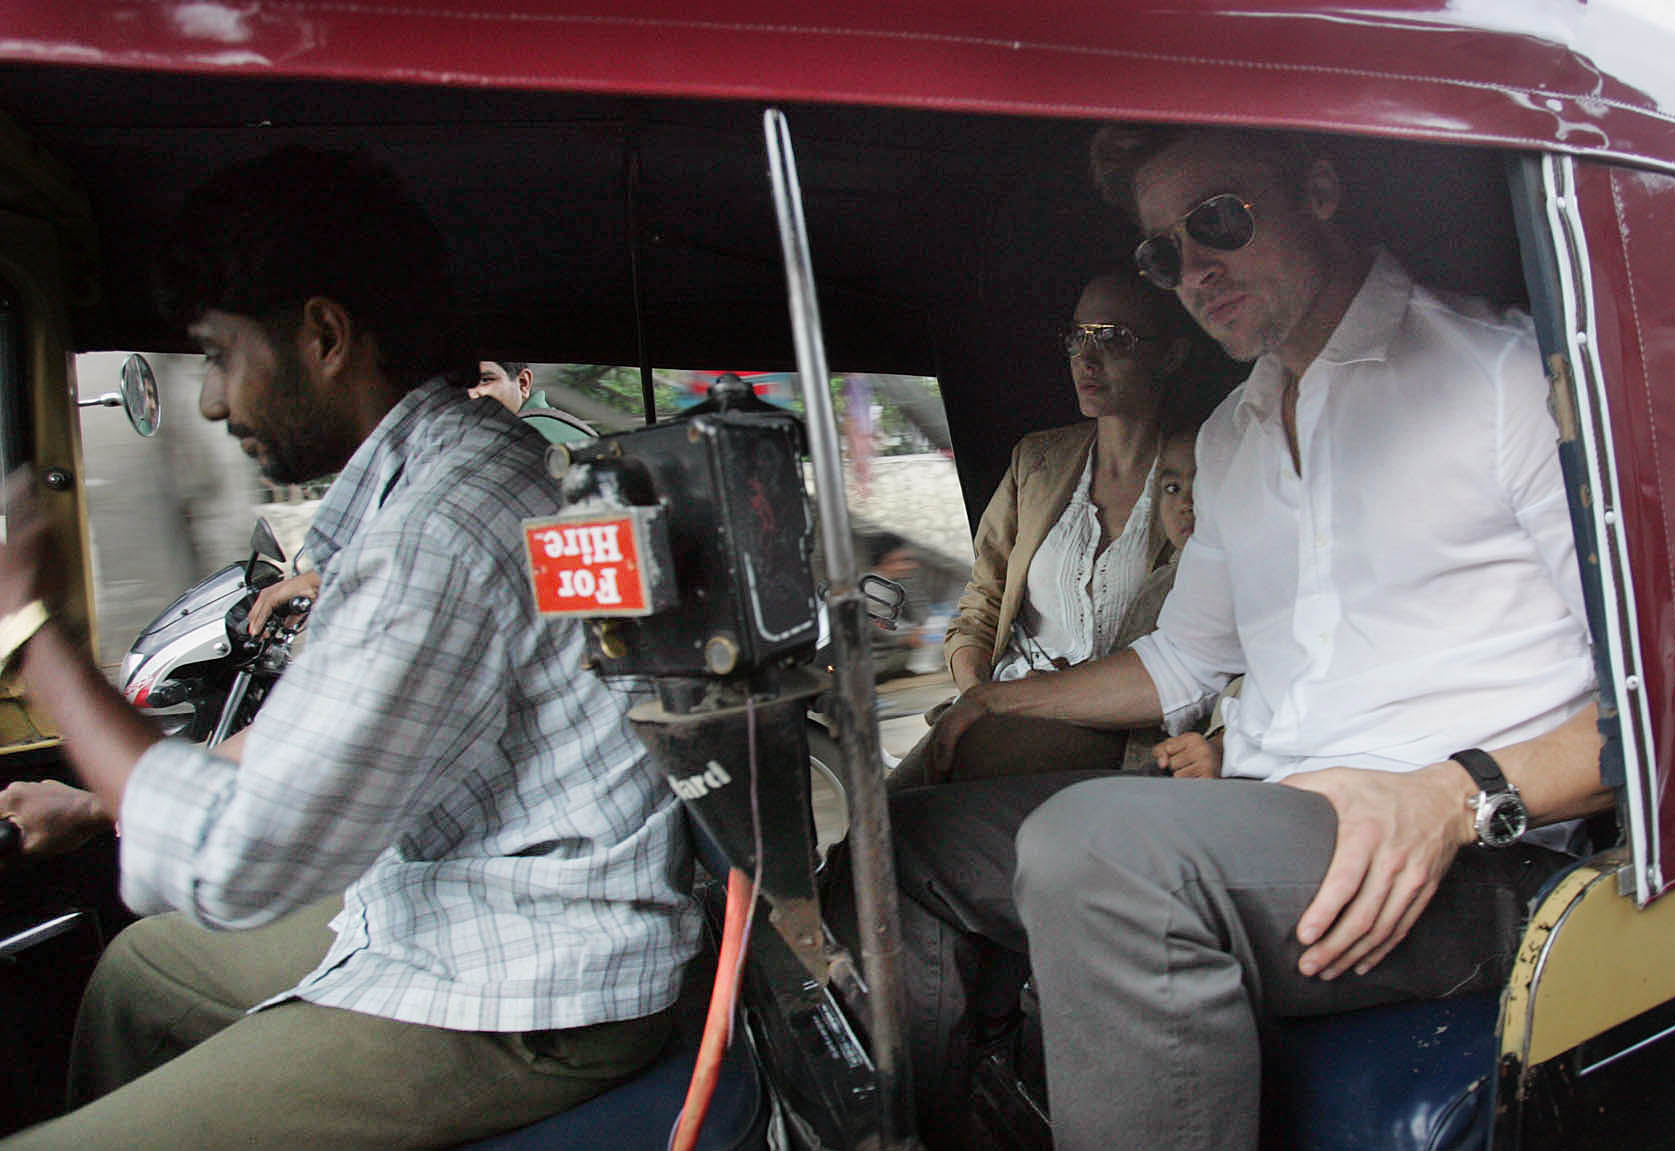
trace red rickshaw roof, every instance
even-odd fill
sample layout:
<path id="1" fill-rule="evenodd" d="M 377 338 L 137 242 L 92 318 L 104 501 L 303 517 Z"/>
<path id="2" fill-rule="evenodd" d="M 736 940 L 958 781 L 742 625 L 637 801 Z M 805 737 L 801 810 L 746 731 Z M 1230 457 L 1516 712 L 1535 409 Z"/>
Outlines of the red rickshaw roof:
<path id="1" fill-rule="evenodd" d="M 452 0 L 297 0 L 269 3 L 20 0 L 9 7 L 0 60 L 182 72 L 658 95 L 828 102 L 1079 117 L 1230 121 L 1574 151 L 1675 168 L 1675 74 L 1665 64 L 1675 45 L 1675 7 L 1662 0 L 1373 0 L 1365 5 L 1219 0 L 1057 0 L 1047 3 L 869 0 L 842 6 L 714 0 L 700 14 L 667 0 L 633 0 L 593 6 L 562 0 L 527 0 L 480 11 Z"/>

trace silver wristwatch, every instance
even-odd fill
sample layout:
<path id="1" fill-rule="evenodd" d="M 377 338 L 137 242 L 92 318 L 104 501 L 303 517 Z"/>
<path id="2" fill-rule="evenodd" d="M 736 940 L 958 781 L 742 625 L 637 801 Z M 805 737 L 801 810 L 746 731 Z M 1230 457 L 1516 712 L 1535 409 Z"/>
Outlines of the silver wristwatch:
<path id="1" fill-rule="evenodd" d="M 1453 753 L 1449 758 L 1460 765 L 1468 772 L 1479 787 L 1479 794 L 1469 801 L 1475 810 L 1474 825 L 1479 844 L 1493 848 L 1505 847 L 1517 841 L 1528 828 L 1528 814 L 1518 789 L 1508 781 L 1496 761 L 1482 749 L 1472 748 Z"/>

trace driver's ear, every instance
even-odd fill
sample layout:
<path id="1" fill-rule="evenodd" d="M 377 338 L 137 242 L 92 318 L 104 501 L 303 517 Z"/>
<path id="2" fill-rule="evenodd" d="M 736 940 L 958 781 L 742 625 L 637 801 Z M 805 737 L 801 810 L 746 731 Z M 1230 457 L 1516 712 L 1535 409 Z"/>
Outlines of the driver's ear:
<path id="1" fill-rule="evenodd" d="M 527 400 L 531 395 L 533 380 L 533 373 L 531 369 L 525 368 L 520 370 L 516 380 L 521 398 Z"/>
<path id="2" fill-rule="evenodd" d="M 351 318 L 341 304 L 329 297 L 316 296 L 308 299 L 303 305 L 301 328 L 298 334 L 298 347 L 306 362 L 311 361 L 317 365 L 322 376 L 330 378 L 341 374 L 349 360 L 353 329 Z"/>

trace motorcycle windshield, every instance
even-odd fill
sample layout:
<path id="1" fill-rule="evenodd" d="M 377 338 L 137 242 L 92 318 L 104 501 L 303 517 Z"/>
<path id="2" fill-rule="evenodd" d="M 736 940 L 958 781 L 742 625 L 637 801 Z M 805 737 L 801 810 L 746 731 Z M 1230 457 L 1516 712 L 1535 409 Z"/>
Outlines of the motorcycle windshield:
<path id="1" fill-rule="evenodd" d="M 208 620 L 213 620 L 218 627 L 228 609 L 245 590 L 243 564 L 235 563 L 221 569 L 188 588 L 141 631 L 131 650 L 142 654 L 159 648 L 186 631 L 201 626 Z"/>

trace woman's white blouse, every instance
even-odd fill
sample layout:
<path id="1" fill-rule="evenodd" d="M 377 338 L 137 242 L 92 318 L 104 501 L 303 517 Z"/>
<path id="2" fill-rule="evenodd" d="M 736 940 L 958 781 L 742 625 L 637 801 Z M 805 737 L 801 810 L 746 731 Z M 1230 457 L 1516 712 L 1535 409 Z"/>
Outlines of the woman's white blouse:
<path id="1" fill-rule="evenodd" d="M 1155 461 L 1120 535 L 1100 552 L 1101 527 L 1098 509 L 1091 497 L 1094 453 L 1090 453 L 1075 491 L 1030 561 L 1025 596 L 1005 652 L 995 669 L 994 680 L 1020 679 L 1033 670 L 1053 670 L 1056 666 L 1077 664 L 1110 653 L 1122 619 L 1150 569 L 1150 547 Z"/>

